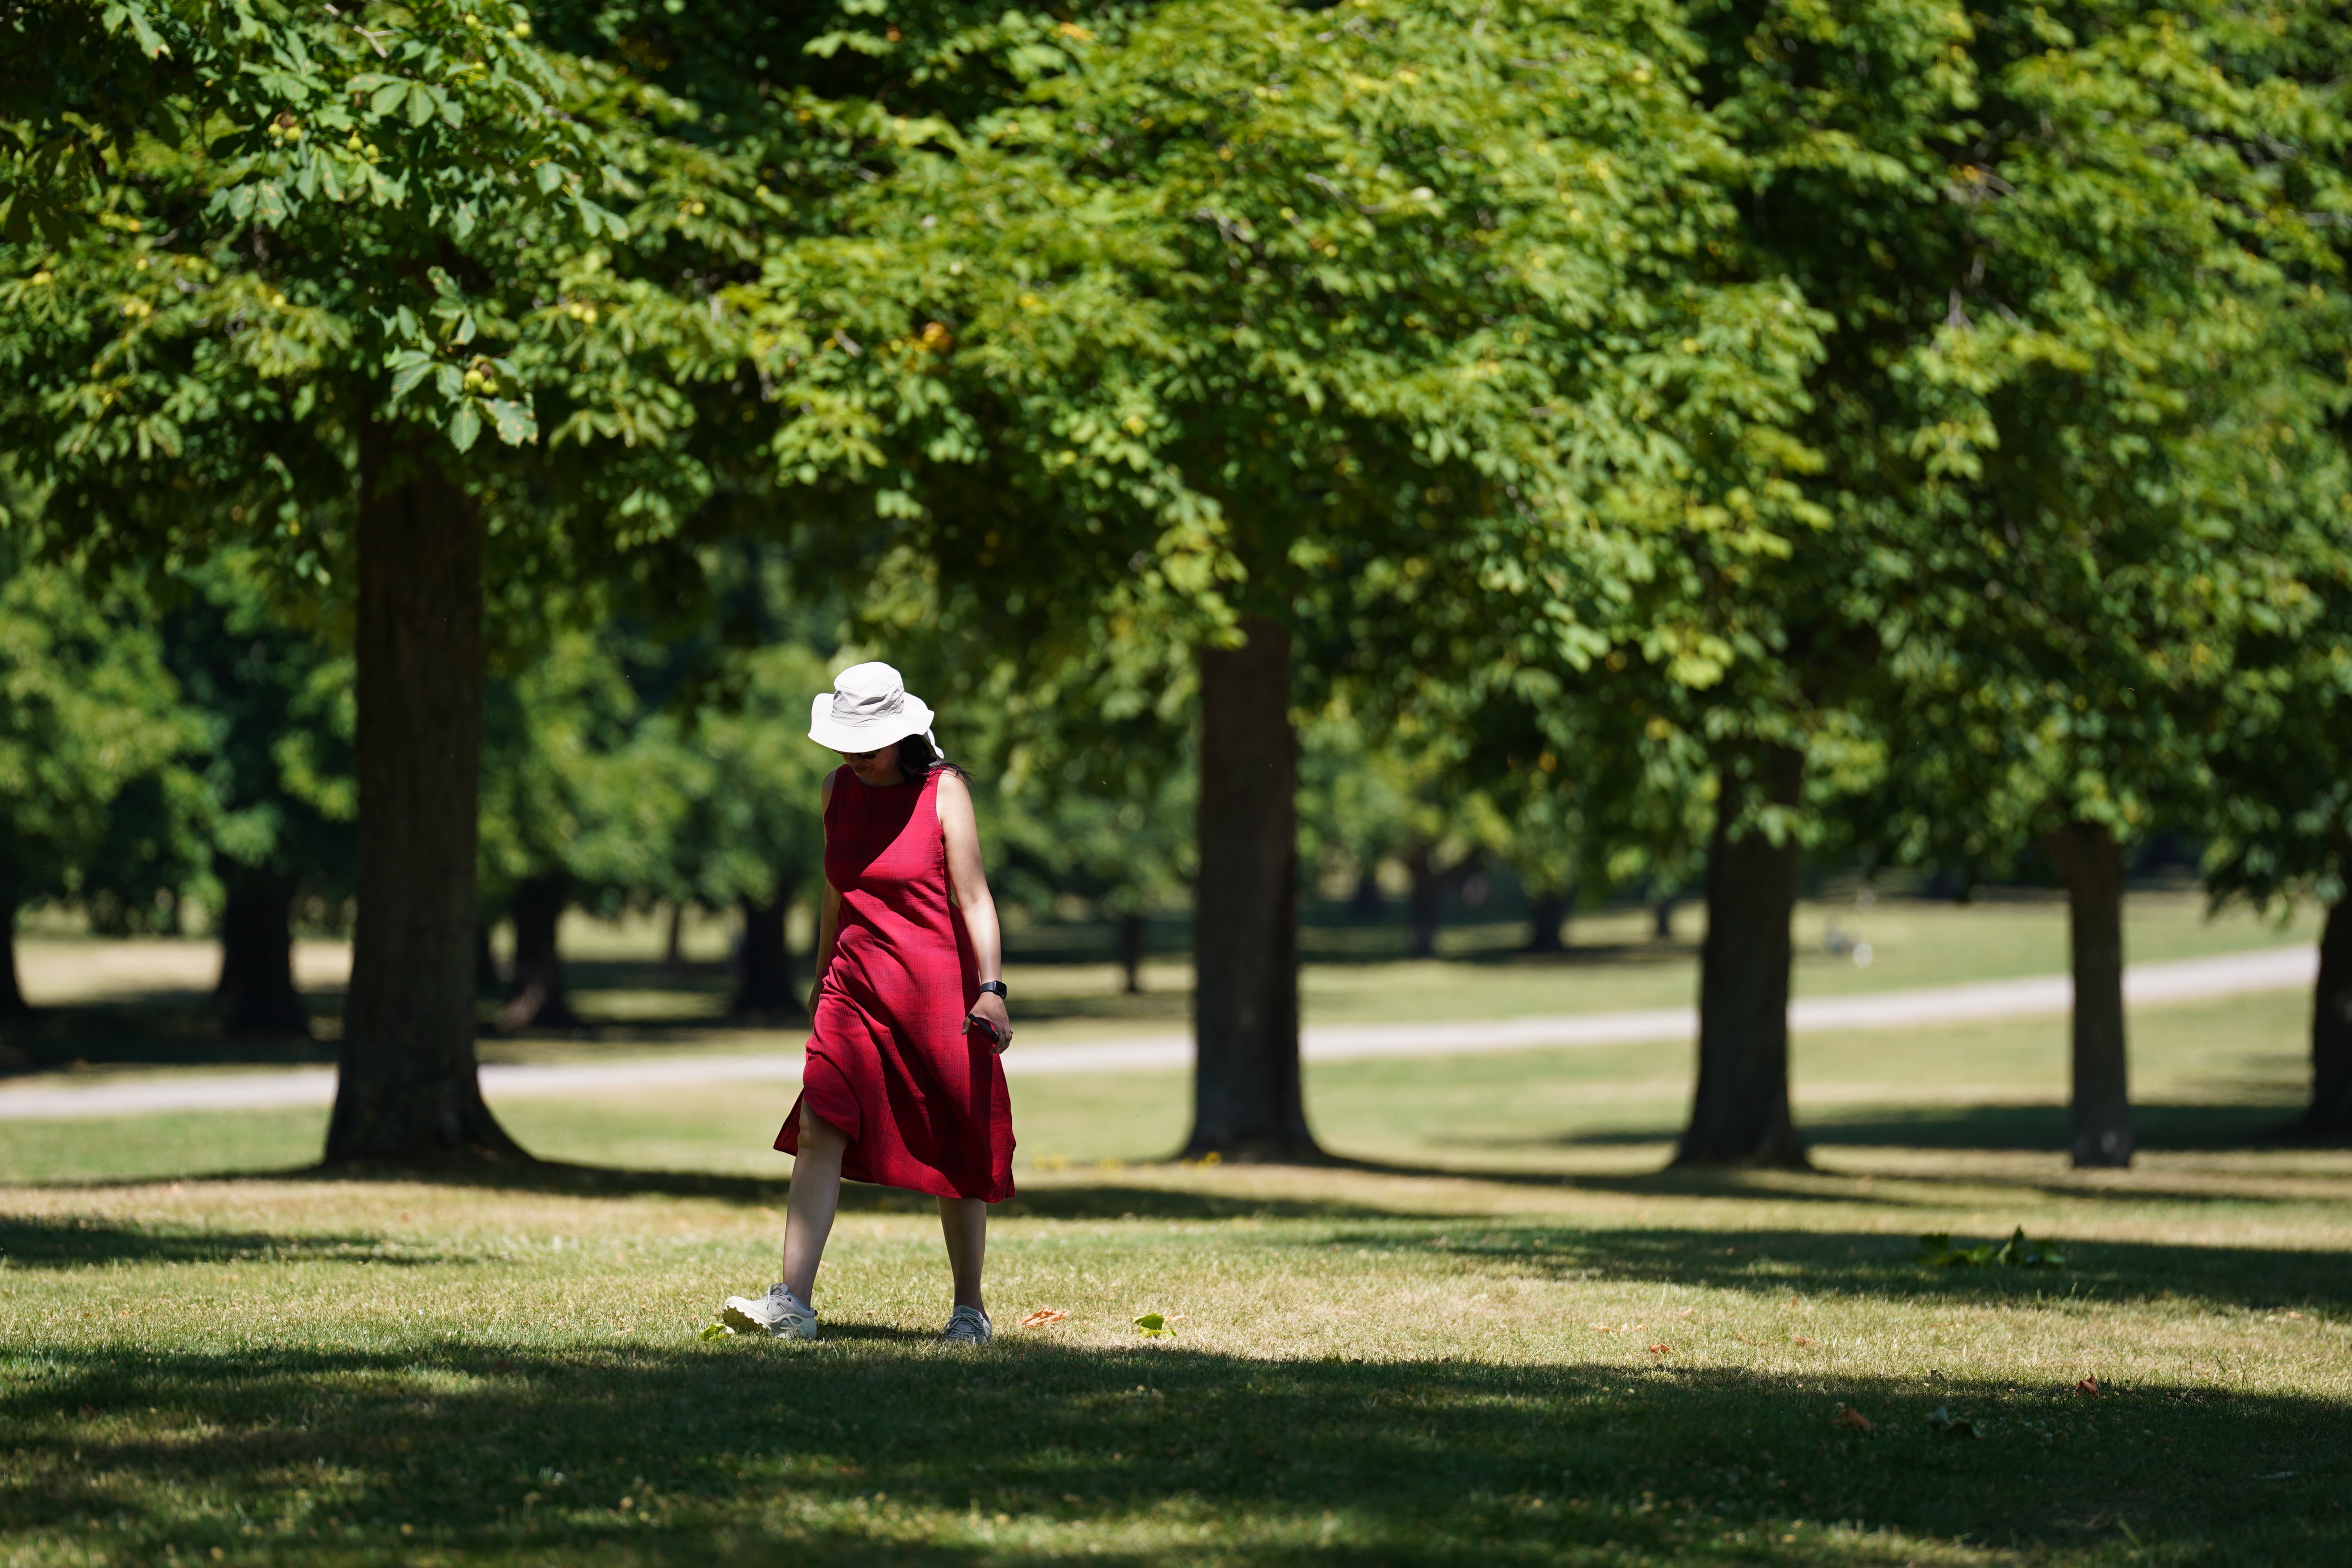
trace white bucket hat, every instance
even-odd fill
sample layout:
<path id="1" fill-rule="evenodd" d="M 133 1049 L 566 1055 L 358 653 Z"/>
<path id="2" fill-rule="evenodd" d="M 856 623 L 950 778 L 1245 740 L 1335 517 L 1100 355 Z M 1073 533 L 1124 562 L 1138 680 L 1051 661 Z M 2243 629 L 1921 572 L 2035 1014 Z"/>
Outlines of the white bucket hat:
<path id="1" fill-rule="evenodd" d="M 900 673 L 887 663 L 867 662 L 849 667 L 835 677 L 833 692 L 814 697 L 809 738 L 830 750 L 857 753 L 877 752 L 918 732 L 929 740 L 934 715 L 927 705 L 906 691 Z M 931 740 L 932 751 L 940 751 L 936 740 Z"/>

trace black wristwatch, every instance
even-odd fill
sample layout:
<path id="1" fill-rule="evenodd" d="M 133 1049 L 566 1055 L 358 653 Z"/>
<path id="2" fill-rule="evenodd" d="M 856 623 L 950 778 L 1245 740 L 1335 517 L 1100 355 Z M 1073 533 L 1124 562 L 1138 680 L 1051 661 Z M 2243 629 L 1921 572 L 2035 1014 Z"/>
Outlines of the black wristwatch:
<path id="1" fill-rule="evenodd" d="M 1009 994 L 1005 984 L 999 980 L 991 980 L 979 983 L 978 987 L 979 992 L 992 994 L 1002 1000 L 1009 1000 Z"/>

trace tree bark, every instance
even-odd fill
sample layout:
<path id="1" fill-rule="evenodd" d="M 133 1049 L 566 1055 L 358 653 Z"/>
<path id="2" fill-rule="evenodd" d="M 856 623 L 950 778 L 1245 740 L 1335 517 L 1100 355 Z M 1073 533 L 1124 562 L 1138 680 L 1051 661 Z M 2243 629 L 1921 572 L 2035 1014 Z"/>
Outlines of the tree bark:
<path id="1" fill-rule="evenodd" d="M 481 637 L 483 521 L 468 497 L 395 429 L 371 421 L 362 426 L 357 530 L 357 715 L 355 745 L 359 803 L 356 932 L 335 1103 L 324 1152 L 328 1161 L 436 1164 L 528 1158 L 493 1118 L 480 1096 L 476 1051 L 476 873 L 483 663 Z"/>
<path id="2" fill-rule="evenodd" d="M 1199 864 L 1194 936 L 1197 972 L 1195 1120 L 1186 1152 L 1265 1160 L 1306 1158 L 1319 1153 L 1305 1119 L 1298 1050 L 1296 744 L 1290 720 L 1291 647 L 1288 630 L 1263 616 L 1243 617 L 1246 645 L 1236 649 L 1204 648 L 1200 655 L 1202 715 L 1201 778 L 1197 822 Z"/>
<path id="3" fill-rule="evenodd" d="M 1556 954 L 1564 952 L 1566 945 L 1562 936 L 1562 927 L 1568 917 L 1570 903 L 1569 893 L 1563 889 L 1546 889 L 1531 894 L 1529 901 L 1530 937 L 1527 948 L 1529 953 Z"/>
<path id="4" fill-rule="evenodd" d="M 1801 852 L 1794 837 L 1776 845 L 1759 827 L 1736 828 L 1741 794 L 1726 776 L 1708 858 L 1705 889 L 1708 919 L 1701 953 L 1697 1083 L 1691 1117 L 1674 1162 L 1678 1166 L 1805 1167 L 1809 1163 L 1790 1111 L 1787 1015 L 1791 959 L 1791 922 Z M 1793 805 L 1801 799 L 1803 757 L 1794 749 L 1768 745 L 1753 752 L 1757 779 L 1772 805 Z"/>
<path id="5" fill-rule="evenodd" d="M 226 894 L 219 925 L 223 963 L 214 994 L 222 1010 L 225 1030 L 236 1036 L 310 1038 L 310 1021 L 291 973 L 290 910 L 296 889 L 292 877 L 216 859 L 215 867 Z"/>
<path id="6" fill-rule="evenodd" d="M 779 874 L 770 900 L 762 904 L 746 897 L 740 902 L 746 929 L 737 956 L 737 989 L 731 1009 L 738 1016 L 771 1019 L 804 1017 L 806 1006 L 795 983 L 793 961 L 786 940 L 786 925 L 795 878 Z"/>
<path id="7" fill-rule="evenodd" d="M 683 922 L 685 907 L 683 901 L 671 902 L 668 913 L 662 969 L 665 974 L 676 976 L 683 973 L 687 968 L 683 954 Z"/>
<path id="8" fill-rule="evenodd" d="M 1117 933 L 1118 955 L 1125 975 L 1124 989 L 1126 994 L 1134 995 L 1144 994 L 1140 970 L 1144 962 L 1147 930 L 1144 917 L 1140 913 L 1128 912 L 1118 918 Z"/>
<path id="9" fill-rule="evenodd" d="M 2077 1168 L 2127 1167 L 2135 1152 L 2128 1089 L 2126 1018 L 2123 994 L 2122 899 L 2126 864 L 2122 848 L 2105 824 L 2074 820 L 2044 835 L 2042 845 L 2063 872 L 2068 888 L 2074 998 L 2072 1011 L 2072 1089 L 2068 1133 L 2073 1163 Z"/>
<path id="10" fill-rule="evenodd" d="M 2352 1138 L 2352 897 L 2329 906 L 2321 938 L 2311 1038 L 2313 1081 L 2312 1100 L 2305 1120 L 2305 1131 L 2315 1137 L 2338 1142 Z"/>
<path id="11" fill-rule="evenodd" d="M 1384 899 L 1380 884 L 1376 862 L 1367 862 L 1360 870 L 1356 887 L 1349 900 L 1349 912 L 1360 919 L 1375 920 L 1381 917 L 1385 908 Z"/>
<path id="12" fill-rule="evenodd" d="M 524 879 L 516 885 L 510 913 L 516 936 L 507 1000 L 497 1015 L 498 1026 L 507 1029 L 532 1026 L 573 1027 L 581 1021 L 569 1006 L 560 948 L 560 920 L 569 901 L 569 876 L 560 871 Z"/>
<path id="13" fill-rule="evenodd" d="M 1656 900 L 1652 908 L 1653 931 L 1652 935 L 1654 941 L 1667 942 L 1673 940 L 1675 900 L 1672 895 Z"/>
<path id="14" fill-rule="evenodd" d="M 1410 846 L 1402 858 L 1410 876 L 1409 908 L 1410 927 L 1409 957 L 1427 960 L 1436 955 L 1436 945 L 1445 878 L 1433 868 L 1432 847 L 1417 841 Z"/>

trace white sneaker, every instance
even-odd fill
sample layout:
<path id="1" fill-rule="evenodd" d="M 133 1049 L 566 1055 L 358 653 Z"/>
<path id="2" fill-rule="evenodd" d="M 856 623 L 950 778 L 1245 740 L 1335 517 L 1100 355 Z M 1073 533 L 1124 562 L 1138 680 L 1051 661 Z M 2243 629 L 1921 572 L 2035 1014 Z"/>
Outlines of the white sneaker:
<path id="1" fill-rule="evenodd" d="M 819 1337 L 819 1324 L 816 1310 L 799 1300 L 780 1281 L 760 1299 L 729 1297 L 722 1307 L 721 1321 L 740 1332 L 763 1331 L 773 1337 L 814 1341 Z"/>
<path id="2" fill-rule="evenodd" d="M 942 1342 L 952 1344 L 987 1344 L 992 1338 L 992 1325 L 985 1311 L 971 1307 L 960 1306 L 955 1309 L 941 1335 Z"/>

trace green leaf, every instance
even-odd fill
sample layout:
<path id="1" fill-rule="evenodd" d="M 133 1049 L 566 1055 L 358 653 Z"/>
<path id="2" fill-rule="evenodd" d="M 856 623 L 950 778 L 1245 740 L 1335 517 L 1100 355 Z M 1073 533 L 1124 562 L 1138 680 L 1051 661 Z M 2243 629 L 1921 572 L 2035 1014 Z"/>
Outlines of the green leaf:
<path id="1" fill-rule="evenodd" d="M 474 403 L 469 400 L 460 405 L 450 421 L 448 434 L 453 446 L 461 453 L 469 450 L 478 437 L 481 428 L 481 422 Z"/>
<path id="2" fill-rule="evenodd" d="M 714 1321 L 701 1330 L 697 1337 L 701 1342 L 708 1342 L 732 1335 L 736 1331 L 722 1322 Z"/>
<path id="3" fill-rule="evenodd" d="M 431 356 L 420 351 L 409 350 L 395 354 L 390 362 L 395 373 L 392 384 L 392 395 L 395 401 L 415 389 L 434 368 L 434 362 Z"/>
<path id="4" fill-rule="evenodd" d="M 534 410 L 528 404 L 506 399 L 495 399 L 488 402 L 487 407 L 501 441 L 514 447 L 537 438 L 538 429 Z"/>
<path id="5" fill-rule="evenodd" d="M 1174 1331 L 1169 1325 L 1163 1314 L 1155 1312 L 1140 1315 L 1134 1320 L 1134 1325 L 1144 1337 L 1173 1337 Z"/>
<path id="6" fill-rule="evenodd" d="M 593 238 L 602 231 L 616 240 L 627 238 L 629 231 L 627 226 L 618 216 L 584 197 L 574 195 L 574 205 L 584 228 Z"/>
<path id="7" fill-rule="evenodd" d="M 431 119 L 436 110 L 436 95 L 433 89 L 422 84 L 412 84 L 407 90 L 406 106 L 407 119 L 413 127 L 421 128 Z"/>
<path id="8" fill-rule="evenodd" d="M 372 116 L 380 119 L 391 114 L 408 93 L 410 83 L 395 80 L 377 89 L 371 97 L 369 108 Z"/>

